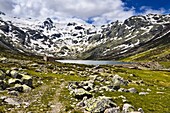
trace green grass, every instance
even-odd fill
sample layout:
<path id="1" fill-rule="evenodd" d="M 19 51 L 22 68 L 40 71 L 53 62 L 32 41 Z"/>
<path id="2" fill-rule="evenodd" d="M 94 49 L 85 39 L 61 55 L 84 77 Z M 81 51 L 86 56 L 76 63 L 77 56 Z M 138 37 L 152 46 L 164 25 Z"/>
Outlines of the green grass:
<path id="1" fill-rule="evenodd" d="M 4 53 L 7 58 L 19 59 L 19 61 L 14 63 L 10 62 L 11 63 L 0 63 L 0 69 L 6 70 L 12 67 L 25 67 L 25 72 L 27 72 L 34 77 L 34 84 L 35 88 L 30 92 L 26 93 L 22 93 L 17 97 L 22 101 L 30 101 L 31 105 L 27 108 L 25 108 L 22 105 L 21 108 L 16 108 L 13 110 L 8 112 L 11 113 L 20 112 L 18 111 L 25 112 L 31 111 L 34 113 L 44 113 L 51 110 L 49 104 L 54 104 L 56 101 L 62 103 L 62 112 L 66 112 L 70 111 L 73 113 L 81 113 L 81 109 L 79 109 L 71 105 L 78 102 L 74 99 L 70 99 L 73 98 L 73 96 L 69 94 L 67 87 L 69 82 L 74 81 L 82 81 L 89 80 L 89 77 L 81 77 L 81 72 L 85 72 L 86 67 L 87 68 L 91 69 L 93 66 L 78 65 L 64 64 L 51 62 L 47 62 L 46 66 L 48 71 L 47 75 L 43 72 L 35 72 L 35 68 L 27 66 L 27 64 L 22 64 L 20 61 L 21 59 L 26 61 L 29 60 L 34 63 L 38 63 L 42 65 L 46 64 L 40 59 L 34 58 L 30 58 L 27 56 L 22 56 L 17 57 L 17 55 L 7 54 L 9 53 L 5 52 L 0 54 L 0 56 L 4 56 Z M 134 87 L 140 92 L 145 91 L 149 88 L 151 91 L 148 95 L 144 96 L 140 96 L 136 94 L 116 92 L 106 92 L 102 93 L 96 92 L 98 93 L 92 94 L 96 97 L 102 95 L 108 96 L 113 98 L 115 102 L 118 105 L 122 107 L 123 103 L 120 98 L 114 98 L 121 95 L 125 96 L 131 105 L 132 104 L 135 108 L 142 108 L 147 113 L 169 113 L 170 109 L 170 105 L 168 100 L 170 100 L 170 72 L 162 71 L 140 70 L 133 69 L 121 68 L 110 66 L 101 66 L 99 67 L 108 71 L 106 72 L 102 72 L 94 73 L 106 79 L 111 79 L 108 76 L 117 74 L 121 76 L 126 80 L 132 80 L 134 81 L 143 80 L 144 84 L 143 85 L 131 84 L 127 86 L 121 86 L 125 88 L 129 88 Z M 170 65 L 169 61 L 160 61 L 157 57 L 164 58 L 169 52 L 167 46 L 162 53 L 160 49 L 153 49 L 128 58 L 124 59 L 124 61 L 144 61 L 146 62 L 152 59 L 155 61 L 159 61 L 162 65 L 169 69 Z M 2 105 L 0 108 L 0 112 L 5 112 L 9 108 L 12 106 Z M 52 73 L 52 71 L 55 67 L 57 71 L 57 74 Z M 0 93 L 0 97 L 1 96 L 7 95 L 7 91 L 3 93 Z M 74 74 L 72 76 L 68 73 L 73 70 Z M 87 72 L 87 76 L 93 74 L 93 72 Z M 44 84 L 38 84 L 37 81 L 42 81 Z M 95 82 L 95 85 L 100 85 L 100 82 Z M 134 73 L 135 77 L 129 75 Z M 163 94 L 159 94 L 156 92 L 163 92 Z M 56 91 L 60 95 L 56 96 Z M 47 64 L 51 64 L 48 67 Z M 64 86 L 61 85 L 64 84 Z"/>

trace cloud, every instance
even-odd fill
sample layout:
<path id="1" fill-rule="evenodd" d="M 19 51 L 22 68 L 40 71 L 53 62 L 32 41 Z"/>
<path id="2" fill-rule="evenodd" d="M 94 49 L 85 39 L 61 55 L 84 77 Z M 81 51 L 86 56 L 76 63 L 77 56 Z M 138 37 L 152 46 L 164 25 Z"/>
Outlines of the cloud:
<path id="1" fill-rule="evenodd" d="M 128 17 L 133 15 L 134 11 L 130 10 L 125 10 L 124 5 L 124 3 L 120 0 L 0 0 L 0 10 L 1 10 L 8 14 L 12 14 L 13 16 L 28 17 L 45 17 L 43 18 L 50 17 L 61 17 L 70 18 L 74 17 L 82 19 L 86 21 L 87 20 L 90 18 L 95 22 L 93 23 L 104 23 L 110 21 L 119 20 L 117 19 L 122 20 Z"/>
<path id="2" fill-rule="evenodd" d="M 148 6 L 143 6 L 139 9 L 143 12 L 141 13 L 144 14 L 144 15 L 152 13 L 153 14 L 162 14 L 166 13 L 166 10 L 163 8 L 157 9 L 159 10 L 155 10 Z"/>
<path id="3" fill-rule="evenodd" d="M 122 21 L 128 18 L 129 17 L 137 14 L 134 8 L 130 8 L 125 7 L 125 3 L 120 0 L 0 0 L 0 11 L 2 11 L 9 15 L 21 17 L 26 17 L 43 18 L 47 18 L 47 17 L 64 19 L 67 18 L 76 18 L 81 19 L 85 21 L 89 21 L 89 20 L 95 24 L 103 24 L 111 21 L 122 20 Z M 140 8 L 145 14 L 152 13 L 163 13 L 164 11 L 163 9 L 159 10 L 153 10 L 148 7 L 144 6 Z"/>

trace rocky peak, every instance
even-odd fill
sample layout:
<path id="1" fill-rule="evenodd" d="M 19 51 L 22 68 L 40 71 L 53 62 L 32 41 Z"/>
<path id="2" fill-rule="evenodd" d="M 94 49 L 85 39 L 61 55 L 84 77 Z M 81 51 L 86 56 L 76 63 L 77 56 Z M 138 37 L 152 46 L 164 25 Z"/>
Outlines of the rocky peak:
<path id="1" fill-rule="evenodd" d="M 5 15 L 5 13 L 1 11 L 0 10 L 0 15 Z"/>
<path id="2" fill-rule="evenodd" d="M 43 23 L 43 27 L 47 29 L 47 30 L 51 30 L 51 29 L 53 26 L 53 21 L 49 18 L 47 18 Z"/>

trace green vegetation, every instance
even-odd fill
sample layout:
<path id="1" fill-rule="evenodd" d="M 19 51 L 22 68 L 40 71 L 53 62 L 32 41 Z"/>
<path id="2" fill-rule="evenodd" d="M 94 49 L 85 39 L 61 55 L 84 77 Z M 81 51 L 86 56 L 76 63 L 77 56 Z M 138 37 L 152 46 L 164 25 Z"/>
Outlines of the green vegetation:
<path id="1" fill-rule="evenodd" d="M 91 69 L 95 67 L 91 66 L 66 64 L 51 62 L 44 63 L 41 59 L 33 58 L 29 58 L 26 56 L 22 56 L 15 57 L 15 54 L 12 55 L 7 53 L 1 53 L 0 57 L 2 57 L 6 54 L 5 56 L 10 61 L 6 63 L 0 63 L 0 69 L 4 70 L 4 71 L 13 67 L 21 68 L 35 79 L 33 80 L 34 88 L 29 92 L 25 93 L 21 93 L 17 96 L 8 95 L 6 91 L 0 92 L 0 96 L 7 96 L 15 98 L 23 102 L 28 102 L 29 105 L 24 104 L 19 107 L 20 108 L 9 105 L 4 105 L 3 103 L 0 107 L 0 112 L 12 113 L 17 112 L 27 112 L 31 111 L 34 113 L 45 113 L 48 111 L 55 111 L 64 113 L 69 111 L 73 113 L 81 113 L 83 109 L 73 106 L 80 102 L 74 98 L 70 93 L 67 87 L 69 82 L 76 81 L 85 81 L 90 79 L 88 75 L 97 75 L 105 79 L 110 80 L 109 76 L 110 77 L 116 74 L 120 75 L 122 77 L 126 80 L 133 81 L 142 81 L 142 84 L 131 83 L 127 86 L 121 86 L 127 89 L 132 87 L 137 89 L 138 92 L 150 92 L 146 95 L 139 95 L 138 93 L 116 92 L 111 92 L 107 91 L 103 92 L 97 92 L 92 95 L 96 97 L 102 95 L 112 97 L 114 101 L 118 106 L 122 107 L 123 105 L 122 99 L 118 96 L 123 96 L 127 98 L 128 103 L 132 104 L 136 108 L 142 108 L 147 113 L 168 113 L 170 110 L 170 105 L 168 100 L 170 100 L 170 72 L 164 71 L 141 70 L 124 68 L 112 66 L 103 66 L 97 67 L 105 71 L 103 72 L 99 72 Z M 124 61 L 138 61 L 139 59 L 146 62 L 150 60 L 143 56 L 148 56 L 153 59 L 159 56 L 167 55 L 169 51 L 160 52 L 155 52 L 156 48 L 151 50 L 147 51 L 137 55 L 124 59 Z M 167 67 L 170 66 L 169 62 L 161 61 L 161 64 Z M 36 72 L 36 69 L 41 69 L 44 65 L 45 71 Z M 29 65 L 33 63 L 37 63 L 39 67 L 33 67 Z M 94 85 L 100 85 L 100 82 L 95 82 Z"/>

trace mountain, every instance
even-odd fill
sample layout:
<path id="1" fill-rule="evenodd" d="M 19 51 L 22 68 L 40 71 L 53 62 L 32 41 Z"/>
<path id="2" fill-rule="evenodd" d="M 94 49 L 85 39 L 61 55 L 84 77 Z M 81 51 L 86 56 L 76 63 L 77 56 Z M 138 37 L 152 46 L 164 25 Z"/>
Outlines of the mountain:
<path id="1" fill-rule="evenodd" d="M 170 15 L 163 15 L 153 14 L 133 16 L 127 19 L 123 22 L 116 21 L 109 24 L 100 26 L 96 26 L 78 21 L 74 20 L 62 21 L 55 19 L 48 18 L 44 20 L 40 20 L 29 18 L 24 19 L 15 17 L 10 17 L 4 14 L 0 14 L 0 46 L 3 46 L 5 48 L 23 53 L 33 54 L 38 55 L 45 55 L 65 59 L 115 59 L 115 60 L 124 58 L 153 49 L 161 48 L 163 46 L 169 45 L 170 31 Z"/>

